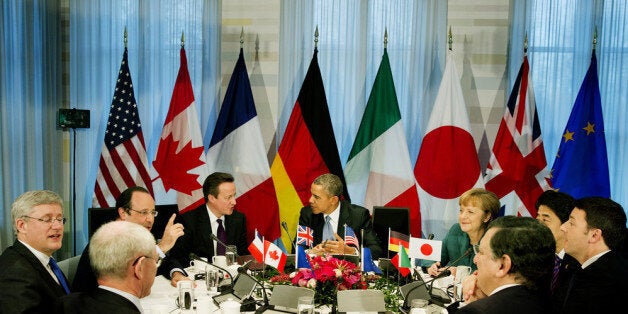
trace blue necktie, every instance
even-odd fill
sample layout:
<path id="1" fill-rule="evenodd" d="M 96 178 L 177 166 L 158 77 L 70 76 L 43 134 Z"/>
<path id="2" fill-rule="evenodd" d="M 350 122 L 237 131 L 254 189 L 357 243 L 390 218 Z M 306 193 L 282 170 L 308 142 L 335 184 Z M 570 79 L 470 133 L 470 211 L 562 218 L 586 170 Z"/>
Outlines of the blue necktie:
<path id="1" fill-rule="evenodd" d="M 334 234 L 333 229 L 330 222 L 331 218 L 330 216 L 326 216 L 325 219 L 325 224 L 323 230 L 323 236 L 322 240 L 334 240 Z"/>
<path id="2" fill-rule="evenodd" d="M 57 264 L 53 257 L 51 257 L 49 261 L 49 264 L 53 272 L 57 278 L 59 282 L 59 283 L 64 289 L 67 295 L 70 293 L 70 290 L 63 274 L 63 273 Z"/>
<path id="3" fill-rule="evenodd" d="M 218 226 L 217 231 L 217 238 L 224 243 L 228 242 L 227 241 L 227 238 L 225 230 L 222 223 L 222 219 L 217 219 Z M 222 244 L 218 243 L 217 244 L 217 255 L 225 255 L 226 248 Z"/>
<path id="4" fill-rule="evenodd" d="M 555 263 L 553 271 L 552 279 L 551 284 L 551 291 L 554 292 L 556 288 L 558 277 L 562 260 L 558 255 L 555 255 Z"/>

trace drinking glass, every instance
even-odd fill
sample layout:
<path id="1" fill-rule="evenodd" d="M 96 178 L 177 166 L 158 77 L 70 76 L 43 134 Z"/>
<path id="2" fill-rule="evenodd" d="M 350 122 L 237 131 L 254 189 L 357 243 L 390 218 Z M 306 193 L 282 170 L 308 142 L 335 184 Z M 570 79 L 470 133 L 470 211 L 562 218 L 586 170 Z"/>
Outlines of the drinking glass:
<path id="1" fill-rule="evenodd" d="M 177 282 L 177 287 L 179 292 L 179 296 L 176 300 L 180 310 L 188 310 L 192 309 L 192 305 L 195 299 L 194 296 L 194 281 L 181 281 Z"/>
<path id="2" fill-rule="evenodd" d="M 236 263 L 236 259 L 235 255 L 237 251 L 237 247 L 234 245 L 228 245 L 225 254 L 227 262 L 226 260 L 227 267 L 228 266 L 230 266 Z"/>
<path id="3" fill-rule="evenodd" d="M 205 275 L 205 279 L 207 290 L 210 294 L 213 294 L 217 292 L 217 289 L 219 281 L 219 272 L 214 269 L 210 267 L 207 267 L 206 270 Z"/>

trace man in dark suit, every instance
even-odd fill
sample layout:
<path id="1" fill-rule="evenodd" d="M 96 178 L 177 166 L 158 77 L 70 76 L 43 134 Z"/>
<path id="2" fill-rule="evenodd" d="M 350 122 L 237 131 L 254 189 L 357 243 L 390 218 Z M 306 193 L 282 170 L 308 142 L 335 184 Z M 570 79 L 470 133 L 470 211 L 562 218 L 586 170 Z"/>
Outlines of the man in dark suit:
<path id="1" fill-rule="evenodd" d="M 534 219 L 529 217 L 504 216 L 496 219 L 490 223 L 486 232 L 478 245 L 474 245 L 475 254 L 474 261 L 477 266 L 477 272 L 469 278 L 475 281 L 474 289 L 479 291 L 472 295 L 483 297 L 477 300 L 467 299 L 468 303 L 459 309 L 456 313 L 550 313 L 549 284 L 554 264 L 555 248 L 554 237 L 549 229 Z M 465 288 L 465 295 L 469 294 Z"/>
<path id="2" fill-rule="evenodd" d="M 13 246 L 7 248 L 0 257 L 0 313 L 42 313 L 47 312 L 56 299 L 70 292 L 68 287 L 67 280 L 52 258 L 52 254 L 61 248 L 64 229 L 65 218 L 63 217 L 62 200 L 58 194 L 50 191 L 30 191 L 23 194 L 14 201 L 11 210 L 14 231 L 18 237 Z"/>
<path id="3" fill-rule="evenodd" d="M 376 259 L 383 253 L 377 236 L 373 229 L 369 211 L 365 208 L 340 200 L 343 190 L 343 184 L 338 176 L 329 173 L 322 175 L 315 179 L 311 186 L 310 205 L 300 210 L 299 224 L 314 229 L 314 248 L 309 252 L 319 254 L 325 253 L 338 254 L 358 254 L 357 248 L 346 245 L 344 241 L 345 224 L 355 231 L 359 243 L 371 250 L 372 257 Z"/>
<path id="4" fill-rule="evenodd" d="M 597 197 L 587 197 L 576 200 L 568 221 L 563 224 L 561 228 L 565 234 L 565 252 L 575 258 L 581 266 L 573 268 L 568 279 L 560 281 L 557 289 L 553 296 L 554 309 L 556 313 L 610 313 L 624 307 L 628 296 L 626 285 L 628 281 L 628 262 L 621 256 L 619 249 L 624 240 L 626 229 L 626 215 L 621 205 L 607 198 Z"/>
<path id="5" fill-rule="evenodd" d="M 103 225 L 95 232 L 90 242 L 90 248 L 89 252 L 91 263 L 96 274 L 99 285 L 97 289 L 86 292 L 75 293 L 61 297 L 56 306 L 56 313 L 107 313 L 126 314 L 143 312 L 140 299 L 150 294 L 157 270 L 160 258 L 155 249 L 155 241 L 151 233 L 145 228 L 135 223 L 124 221 L 114 221 Z"/>
<path id="6" fill-rule="evenodd" d="M 116 200 L 116 207 L 118 212 L 118 216 L 117 220 L 133 222 L 144 227 L 149 231 L 151 230 L 155 219 L 158 213 L 155 209 L 155 202 L 149 191 L 142 187 L 138 186 L 134 186 L 124 190 Z M 184 234 L 184 228 L 182 224 L 174 222 L 176 214 L 173 214 L 165 227 L 162 239 L 156 247 L 156 251 L 160 258 L 165 259 L 157 273 L 163 274 L 167 273 L 170 269 L 169 259 L 165 255 L 174 245 L 178 238 Z M 88 291 L 96 289 L 98 285 L 95 274 L 90 263 L 89 244 L 85 247 L 78 264 L 73 284 L 73 291 L 77 292 Z"/>
<path id="7" fill-rule="evenodd" d="M 174 267 L 170 272 L 172 285 L 175 286 L 179 280 L 188 280 L 183 269 L 189 265 L 191 252 L 200 257 L 205 257 L 211 262 L 213 255 L 224 255 L 227 248 L 211 238 L 213 234 L 223 243 L 236 246 L 238 255 L 248 255 L 248 249 L 246 219 L 244 215 L 234 209 L 236 202 L 236 190 L 234 178 L 230 173 L 214 172 L 205 179 L 203 186 L 205 204 L 179 216 L 180 220 L 185 227 L 185 235 L 178 240 L 170 253 Z"/>

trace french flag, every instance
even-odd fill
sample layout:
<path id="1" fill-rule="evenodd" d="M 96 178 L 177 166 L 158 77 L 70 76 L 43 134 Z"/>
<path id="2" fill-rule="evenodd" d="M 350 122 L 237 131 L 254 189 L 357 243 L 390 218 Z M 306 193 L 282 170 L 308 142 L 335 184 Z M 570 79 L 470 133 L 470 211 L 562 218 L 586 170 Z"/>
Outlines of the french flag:
<path id="1" fill-rule="evenodd" d="M 247 232 L 251 240 L 256 228 L 265 239 L 275 239 L 280 237 L 279 220 L 279 207 L 262 136 L 261 128 L 256 110 L 242 49 L 241 47 L 239 55 L 222 104 L 207 154 L 207 162 L 210 173 L 218 171 L 231 173 L 235 179 L 237 195 L 236 209 L 247 216 Z"/>

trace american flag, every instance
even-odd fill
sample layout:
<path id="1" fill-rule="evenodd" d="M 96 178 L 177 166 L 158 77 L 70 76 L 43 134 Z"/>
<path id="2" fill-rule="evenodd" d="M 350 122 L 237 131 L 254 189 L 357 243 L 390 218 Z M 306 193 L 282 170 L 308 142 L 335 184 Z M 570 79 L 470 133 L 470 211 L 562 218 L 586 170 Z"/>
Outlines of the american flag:
<path id="1" fill-rule="evenodd" d="M 345 226 L 345 239 L 344 237 L 345 244 L 349 245 L 353 245 L 358 248 L 359 248 L 359 243 L 355 233 L 353 229 L 350 227 L 346 225 Z"/>
<path id="2" fill-rule="evenodd" d="M 297 232 L 297 245 L 305 245 L 309 247 L 311 247 L 313 243 L 313 229 L 310 229 L 312 228 L 306 226 L 298 225 Z"/>
<path id="3" fill-rule="evenodd" d="M 128 51 L 125 47 L 111 106 L 99 164 L 94 193 L 93 206 L 106 207 L 114 206 L 116 198 L 126 189 L 133 186 L 143 186 L 153 195 L 153 190 L 150 176 L 148 172 L 148 164 L 137 104 L 134 95 L 133 86 L 128 65 Z"/>

